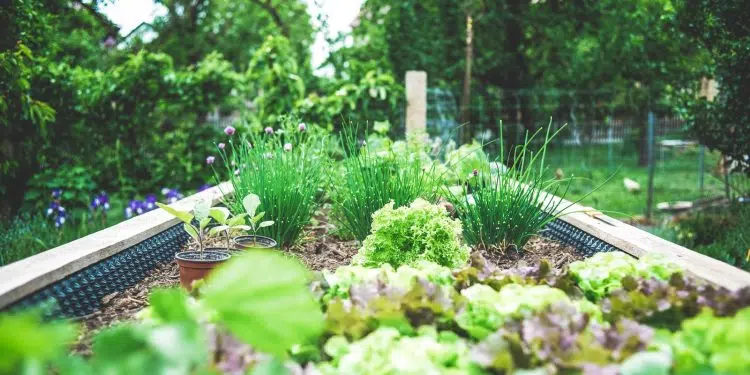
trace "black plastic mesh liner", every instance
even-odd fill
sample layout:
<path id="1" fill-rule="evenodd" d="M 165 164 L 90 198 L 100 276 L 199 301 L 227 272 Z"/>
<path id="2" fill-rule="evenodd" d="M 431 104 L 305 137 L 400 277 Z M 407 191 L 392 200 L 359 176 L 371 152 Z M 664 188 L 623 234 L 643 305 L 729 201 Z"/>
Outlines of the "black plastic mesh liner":
<path id="1" fill-rule="evenodd" d="M 99 309 L 101 298 L 106 295 L 126 289 L 142 280 L 146 274 L 160 264 L 174 259 L 174 254 L 180 250 L 189 237 L 180 224 L 151 237 L 146 240 L 126 249 L 115 255 L 92 265 L 38 291 L 18 301 L 6 309 L 12 311 L 48 303 L 54 300 L 57 304 L 45 314 L 50 318 L 63 317 L 77 317 L 93 313 Z"/>
<path id="2" fill-rule="evenodd" d="M 559 219 L 557 219 L 547 225 L 540 233 L 543 236 L 574 247 L 585 256 L 589 257 L 599 252 L 607 252 L 618 251 L 619 249 L 605 242 L 600 239 L 589 234 L 574 226 Z"/>

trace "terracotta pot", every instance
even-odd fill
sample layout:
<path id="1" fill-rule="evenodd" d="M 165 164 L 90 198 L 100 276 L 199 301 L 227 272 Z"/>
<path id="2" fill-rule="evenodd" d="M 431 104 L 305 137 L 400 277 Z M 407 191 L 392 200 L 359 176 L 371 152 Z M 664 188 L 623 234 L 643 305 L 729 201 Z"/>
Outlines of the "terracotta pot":
<path id="1" fill-rule="evenodd" d="M 269 237 L 254 235 L 247 235 L 243 236 L 240 236 L 233 238 L 233 249 L 237 251 L 242 251 L 252 249 L 268 249 L 277 247 L 277 242 Z"/>
<path id="2" fill-rule="evenodd" d="M 210 271 L 224 262 L 230 259 L 231 255 L 223 249 L 214 248 L 210 248 L 203 251 L 186 251 L 175 254 L 176 261 L 179 266 L 180 278 L 181 285 L 188 291 L 192 290 L 192 285 L 193 281 L 202 279 L 207 276 Z"/>

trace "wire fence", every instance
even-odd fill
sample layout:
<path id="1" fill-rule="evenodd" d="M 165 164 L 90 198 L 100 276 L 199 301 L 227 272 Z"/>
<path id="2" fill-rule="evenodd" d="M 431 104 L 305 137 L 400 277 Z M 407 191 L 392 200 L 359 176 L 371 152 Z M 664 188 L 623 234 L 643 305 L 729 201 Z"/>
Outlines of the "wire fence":
<path id="1" fill-rule="evenodd" d="M 549 145 L 547 161 L 551 171 L 586 181 L 577 185 L 573 195 L 581 195 L 592 189 L 601 189 L 603 194 L 594 194 L 593 206 L 611 207 L 630 216 L 646 214 L 659 208 L 669 210 L 668 202 L 699 200 L 705 198 L 726 195 L 734 198 L 748 193 L 750 186 L 745 176 L 730 174 L 725 177 L 719 154 L 704 149 L 688 130 L 686 122 L 665 109 L 641 106 L 630 92 L 544 90 L 522 90 L 479 93 L 480 98 L 471 102 L 469 123 L 461 124 L 459 102 L 460 94 L 449 89 L 427 88 L 427 132 L 433 137 L 439 137 L 445 142 L 475 139 L 486 144 L 486 149 L 496 155 L 500 148 L 498 139 L 501 131 L 505 146 L 523 143 L 528 132 L 549 126 L 553 132 L 560 131 Z M 653 169 L 653 186 L 649 188 L 649 168 Z M 600 186 L 602 182 L 609 179 L 607 186 Z M 652 203 L 652 210 L 648 206 L 649 199 Z"/>

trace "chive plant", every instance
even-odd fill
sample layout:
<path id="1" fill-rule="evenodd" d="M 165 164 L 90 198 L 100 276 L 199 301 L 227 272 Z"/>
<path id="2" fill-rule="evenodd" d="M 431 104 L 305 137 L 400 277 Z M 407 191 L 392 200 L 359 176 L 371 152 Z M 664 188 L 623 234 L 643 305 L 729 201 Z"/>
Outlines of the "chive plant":
<path id="1" fill-rule="evenodd" d="M 272 238 L 283 246 L 289 246 L 295 243 L 300 235 L 304 226 L 309 223 L 320 202 L 318 193 L 327 161 L 321 146 L 325 143 L 325 135 L 311 134 L 304 124 L 289 126 L 288 121 L 284 129 L 267 128 L 261 133 L 239 138 L 230 138 L 229 145 L 230 153 L 221 153 L 226 167 L 226 171 L 234 189 L 233 195 L 227 200 L 226 204 L 234 214 L 244 213 L 243 198 L 249 194 L 257 195 L 261 202 L 258 212 L 264 212 L 267 219 L 274 221 L 275 225 L 259 229 L 258 234 Z"/>
<path id="2" fill-rule="evenodd" d="M 340 140 L 346 157 L 341 161 L 342 174 L 331 176 L 334 180 L 329 184 L 332 190 L 331 195 L 333 202 L 332 212 L 335 219 L 346 232 L 350 233 L 360 242 L 364 240 L 370 232 L 373 213 L 393 200 L 395 208 L 408 205 L 419 197 L 434 203 L 437 199 L 443 176 L 436 169 L 434 163 L 426 165 L 421 158 L 410 155 L 395 154 L 392 150 L 375 153 L 365 142 L 358 142 L 356 127 L 348 126 L 340 132 Z M 415 150 L 407 150 L 408 153 Z"/>
<path id="3" fill-rule="evenodd" d="M 570 186 L 571 179 L 561 180 L 546 177 L 545 160 L 547 147 L 552 139 L 561 129 L 551 134 L 549 125 L 540 146 L 537 150 L 532 149 L 532 143 L 545 129 L 540 129 L 531 135 L 527 133 L 524 143 L 513 148 L 506 160 L 502 132 L 500 136 L 500 149 L 499 164 L 504 165 L 509 164 L 504 171 L 493 173 L 488 167 L 475 171 L 474 176 L 464 185 L 460 194 L 452 194 L 449 199 L 456 209 L 456 213 L 462 222 L 465 240 L 471 245 L 502 251 L 511 248 L 521 249 L 533 235 L 560 216 L 561 211 L 569 207 L 560 200 L 546 199 L 548 193 L 564 198 Z"/>

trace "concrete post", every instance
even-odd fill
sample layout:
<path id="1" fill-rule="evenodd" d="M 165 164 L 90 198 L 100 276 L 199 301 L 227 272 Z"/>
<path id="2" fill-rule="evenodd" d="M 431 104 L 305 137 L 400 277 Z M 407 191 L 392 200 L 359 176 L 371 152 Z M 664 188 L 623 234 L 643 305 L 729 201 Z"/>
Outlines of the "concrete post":
<path id="1" fill-rule="evenodd" d="M 406 106 L 406 133 L 426 133 L 427 104 L 427 74 L 423 71 L 407 71 L 405 79 L 407 105 Z"/>

